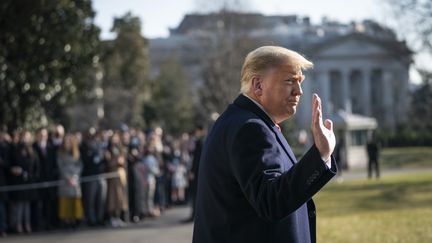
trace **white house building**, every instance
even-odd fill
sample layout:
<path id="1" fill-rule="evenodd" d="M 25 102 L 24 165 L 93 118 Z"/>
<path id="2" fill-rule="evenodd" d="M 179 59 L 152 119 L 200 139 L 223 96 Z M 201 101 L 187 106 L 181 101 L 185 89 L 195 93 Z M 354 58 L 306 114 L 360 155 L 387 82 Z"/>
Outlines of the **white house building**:
<path id="1" fill-rule="evenodd" d="M 367 133 L 378 128 L 394 129 L 397 124 L 405 121 L 409 102 L 409 71 L 412 53 L 407 47 L 405 43 L 397 40 L 393 31 L 368 20 L 358 23 L 344 24 L 323 19 L 321 23 L 316 25 L 311 24 L 308 17 L 300 17 L 295 15 L 279 16 L 266 16 L 259 14 L 238 14 L 243 21 L 254 23 L 253 28 L 248 29 L 250 36 L 266 43 L 273 43 L 298 51 L 314 62 L 314 68 L 306 73 L 306 79 L 303 86 L 304 95 L 296 116 L 296 120 L 299 127 L 309 130 L 312 93 L 317 93 L 322 97 L 324 106 L 324 116 L 334 120 L 339 141 L 343 141 L 346 149 L 346 167 L 364 167 L 367 159 L 365 148 L 366 138 Z M 170 53 L 176 53 L 179 57 L 186 72 L 192 81 L 198 83 L 202 81 L 199 53 L 199 36 L 206 35 L 212 35 L 212 30 L 219 25 L 223 24 L 222 19 L 216 14 L 198 15 L 186 15 L 177 28 L 172 29 L 169 38 L 150 39 L 150 53 L 151 73 L 155 76 L 158 72 L 158 66 Z"/>

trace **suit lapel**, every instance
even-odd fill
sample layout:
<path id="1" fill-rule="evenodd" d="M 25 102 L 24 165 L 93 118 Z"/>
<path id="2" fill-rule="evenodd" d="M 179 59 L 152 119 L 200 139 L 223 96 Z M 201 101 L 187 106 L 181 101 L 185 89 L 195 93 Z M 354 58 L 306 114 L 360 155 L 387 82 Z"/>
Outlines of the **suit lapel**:
<path id="1" fill-rule="evenodd" d="M 252 101 L 247 97 L 241 94 L 234 100 L 234 104 L 244 109 L 246 109 L 254 113 L 260 117 L 275 134 L 278 141 L 281 146 L 290 159 L 294 165 L 297 161 L 291 148 L 283 135 L 269 116 L 259 107 Z"/>
<path id="2" fill-rule="evenodd" d="M 280 143 L 287 154 L 290 158 L 294 165 L 297 162 L 296 158 L 291 148 L 283 135 L 276 127 L 273 128 L 273 132 L 277 135 L 277 139 L 279 143 Z"/>

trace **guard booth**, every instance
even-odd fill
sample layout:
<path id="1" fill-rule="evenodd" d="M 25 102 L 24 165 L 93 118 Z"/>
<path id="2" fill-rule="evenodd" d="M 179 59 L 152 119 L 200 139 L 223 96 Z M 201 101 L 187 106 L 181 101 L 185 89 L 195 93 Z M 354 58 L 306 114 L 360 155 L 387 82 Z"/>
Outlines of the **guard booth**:
<path id="1" fill-rule="evenodd" d="M 340 158 L 338 162 L 342 169 L 365 168 L 367 165 L 368 159 L 366 147 L 368 137 L 377 127 L 377 122 L 375 118 L 349 113 L 343 110 L 339 110 L 338 112 L 330 116 L 330 118 L 333 122 L 337 143 L 335 150 L 335 156 Z"/>

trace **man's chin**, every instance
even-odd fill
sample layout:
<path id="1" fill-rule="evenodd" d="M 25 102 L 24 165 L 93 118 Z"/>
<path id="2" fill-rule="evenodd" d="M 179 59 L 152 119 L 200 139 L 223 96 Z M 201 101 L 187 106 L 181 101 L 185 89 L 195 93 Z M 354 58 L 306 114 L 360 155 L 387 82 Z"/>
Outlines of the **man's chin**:
<path id="1" fill-rule="evenodd" d="M 296 111 L 296 106 L 292 106 L 294 107 L 290 107 L 289 111 L 288 109 L 288 114 L 291 116 L 295 115 Z"/>
<path id="2" fill-rule="evenodd" d="M 284 118 L 284 120 L 287 120 L 291 118 L 295 115 L 296 111 L 295 107 L 294 109 L 291 109 L 286 112 Z"/>

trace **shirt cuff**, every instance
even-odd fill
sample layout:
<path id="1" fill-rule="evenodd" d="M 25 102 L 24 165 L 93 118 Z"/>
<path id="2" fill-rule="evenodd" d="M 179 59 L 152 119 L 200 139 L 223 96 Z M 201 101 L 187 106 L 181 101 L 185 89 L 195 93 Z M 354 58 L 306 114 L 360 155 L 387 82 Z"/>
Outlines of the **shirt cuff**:
<path id="1" fill-rule="evenodd" d="M 325 161 L 324 162 L 329 169 L 331 169 L 332 168 L 331 157 L 327 160 Z"/>

